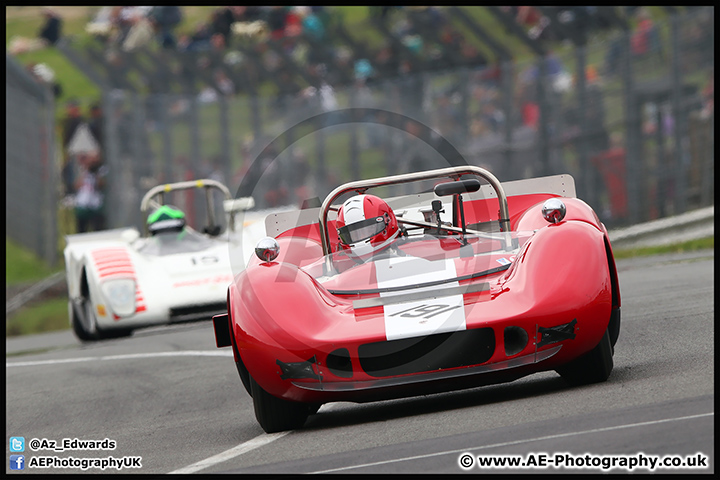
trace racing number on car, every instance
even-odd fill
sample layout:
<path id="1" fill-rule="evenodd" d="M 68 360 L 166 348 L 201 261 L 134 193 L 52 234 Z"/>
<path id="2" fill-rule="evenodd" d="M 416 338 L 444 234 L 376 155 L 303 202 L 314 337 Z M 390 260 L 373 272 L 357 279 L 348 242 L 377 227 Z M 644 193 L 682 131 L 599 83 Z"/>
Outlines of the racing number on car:
<path id="1" fill-rule="evenodd" d="M 460 305 L 455 305 L 436 304 L 432 305 L 422 305 L 394 313 L 388 316 L 398 316 L 410 318 L 431 318 L 442 313 L 450 311 L 460 307 Z"/>
<path id="2" fill-rule="evenodd" d="M 220 260 L 217 256 L 211 255 L 205 255 L 207 256 L 197 257 L 191 257 L 191 262 L 192 260 L 193 265 L 204 264 L 211 264 L 216 263 Z"/>

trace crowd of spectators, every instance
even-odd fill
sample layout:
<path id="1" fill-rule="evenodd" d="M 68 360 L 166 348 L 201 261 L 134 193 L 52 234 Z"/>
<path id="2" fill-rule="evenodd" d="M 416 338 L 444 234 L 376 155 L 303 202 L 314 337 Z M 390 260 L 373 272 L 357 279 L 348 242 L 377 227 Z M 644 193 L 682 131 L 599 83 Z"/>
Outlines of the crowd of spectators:
<path id="1" fill-rule="evenodd" d="M 336 9 L 320 6 L 223 6 L 213 10 L 209 17 L 186 30 L 178 32 L 186 7 L 163 6 L 159 7 L 102 7 L 85 29 L 104 41 L 111 50 L 130 52 L 146 46 L 154 45 L 177 52 L 188 52 L 213 54 L 198 60 L 203 68 L 212 67 L 210 78 L 219 79 L 218 71 L 224 72 L 233 85 L 228 89 L 236 93 L 243 83 L 228 73 L 240 65 L 244 77 L 250 82 L 269 80 L 278 86 L 278 93 L 299 93 L 304 82 L 319 87 L 324 81 L 335 87 L 360 79 L 368 81 L 405 74 L 411 71 L 448 68 L 454 65 L 482 66 L 488 63 L 474 45 L 455 29 L 438 7 L 375 7 L 368 28 L 377 27 L 385 37 L 385 44 L 374 50 L 354 39 L 354 35 L 338 34 L 344 27 Z M 218 93 L 223 93 L 216 83 L 213 87 Z M 288 81 L 288 77 L 303 79 L 299 81 Z M 182 77 L 197 72 L 181 72 Z"/>
<path id="2" fill-rule="evenodd" d="M 534 134 L 540 121 L 536 84 L 538 70 L 535 62 L 519 71 L 514 107 L 516 118 L 506 118 L 500 100 L 498 71 L 449 19 L 446 10 L 438 7 L 371 7 L 368 28 L 376 28 L 384 40 L 382 45 L 372 48 L 357 39 L 357 35 L 343 35 L 344 26 L 335 8 L 319 6 L 294 7 L 280 6 L 217 6 L 205 20 L 180 30 L 188 7 L 170 6 L 140 7 L 102 7 L 87 30 L 103 39 L 108 50 L 130 52 L 149 46 L 175 53 L 190 53 L 195 63 L 183 63 L 172 79 L 185 78 L 188 85 L 205 84 L 199 95 L 200 102 L 213 102 L 223 95 L 257 91 L 258 85 L 267 80 L 276 87 L 277 111 L 286 114 L 302 110 L 290 108 L 315 103 L 321 112 L 331 112 L 339 106 L 334 91 L 346 86 L 355 91 L 357 103 L 368 107 L 377 106 L 368 88 L 382 80 L 391 80 L 392 87 L 383 91 L 392 107 L 413 118 L 422 118 L 423 112 L 433 111 L 430 123 L 435 130 L 455 143 L 466 140 L 479 151 L 485 151 L 503 143 L 507 124 L 514 126 L 516 138 Z M 551 92 L 559 96 L 570 91 L 574 84 L 569 70 L 552 50 L 554 43 L 568 40 L 567 32 L 598 33 L 614 26 L 612 18 L 603 7 L 551 7 L 514 6 L 500 8 L 518 23 L 530 37 L 550 47 L 546 73 L 552 77 Z M 663 55 L 660 33 L 645 7 L 628 7 L 626 14 L 632 29 L 631 48 L 634 60 L 656 54 Z M 438 91 L 430 88 L 421 72 L 448 69 L 464 65 L 477 72 L 466 87 Z M 588 72 L 589 101 L 594 113 L 585 115 L 595 132 L 594 122 L 604 122 L 600 89 Z M 46 11 L 46 22 L 37 36 L 46 44 L 54 44 L 61 34 L 62 20 L 51 11 Z M 606 78 L 617 73 L 622 44 L 610 44 L 601 75 Z M 284 190 L 269 188 L 265 203 L 273 205 L 300 194 L 292 193 L 296 186 L 280 180 L 271 184 L 287 185 Z M 410 149 L 403 153 L 396 168 L 418 169 L 424 162 Z M 560 113 L 570 132 L 579 124 L 579 112 L 569 109 Z M 388 139 L 370 127 L 366 140 L 368 145 L 384 147 Z M 608 150 L 607 132 L 596 135 L 591 155 Z M 164 82 L 147 83 L 159 85 L 157 93 L 168 87 Z M 92 131 L 101 144 L 101 129 Z M 267 172 L 268 179 L 275 175 L 271 167 Z M 564 28 L 551 28 L 558 21 Z"/>

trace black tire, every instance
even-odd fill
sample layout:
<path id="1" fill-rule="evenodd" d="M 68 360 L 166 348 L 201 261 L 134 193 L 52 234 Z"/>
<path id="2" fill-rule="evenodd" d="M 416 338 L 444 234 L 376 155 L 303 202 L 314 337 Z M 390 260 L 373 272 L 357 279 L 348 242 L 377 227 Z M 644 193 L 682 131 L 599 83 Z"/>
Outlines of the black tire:
<path id="1" fill-rule="evenodd" d="M 323 404 L 318 403 L 316 404 L 309 404 L 308 407 L 308 413 L 309 415 L 313 415 L 316 414 L 322 405 Z"/>
<path id="2" fill-rule="evenodd" d="M 610 335 L 607 329 L 598 345 L 589 352 L 556 370 L 566 382 L 573 386 L 577 386 L 603 382 L 607 380 L 613 368 L 613 348 L 611 344 Z"/>
<path id="3" fill-rule="evenodd" d="M 621 311 L 620 306 L 612 311 L 608 329 L 612 347 L 613 345 L 613 354 L 614 352 L 614 347 L 616 343 L 619 336 L 620 327 L 621 321 Z"/>
<path id="4" fill-rule="evenodd" d="M 83 276 L 81 283 L 81 295 L 79 299 L 70 300 L 69 311 L 72 329 L 76 336 L 83 342 L 91 342 L 99 340 L 124 337 L 128 336 L 132 334 L 132 329 L 113 329 L 103 330 L 98 327 L 96 318 L 93 309 L 86 277 Z"/>
<path id="5" fill-rule="evenodd" d="M 260 387 L 254 379 L 250 376 L 250 382 L 255 414 L 257 421 L 266 433 L 273 433 L 281 431 L 290 430 L 302 427 L 310 413 L 309 405 L 303 403 L 293 402 L 278 398 L 270 394 Z"/>
<path id="6" fill-rule="evenodd" d="M 97 332 L 90 332 L 82 323 L 80 315 L 83 315 L 79 311 L 80 308 L 75 301 L 69 301 L 69 311 L 71 327 L 74 333 L 78 339 L 84 342 L 88 342 L 97 340 Z"/>
<path id="7" fill-rule="evenodd" d="M 110 339 L 121 338 L 126 337 L 131 335 L 133 331 L 132 329 L 116 329 L 104 330 L 98 329 L 98 339 L 102 340 L 105 339 Z"/>

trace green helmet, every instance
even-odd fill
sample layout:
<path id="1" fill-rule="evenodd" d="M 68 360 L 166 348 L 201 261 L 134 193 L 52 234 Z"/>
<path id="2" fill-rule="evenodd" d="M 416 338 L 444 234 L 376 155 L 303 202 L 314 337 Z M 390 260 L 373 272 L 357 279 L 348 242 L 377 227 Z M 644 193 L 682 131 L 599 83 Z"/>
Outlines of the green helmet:
<path id="1" fill-rule="evenodd" d="M 152 236 L 158 233 L 171 232 L 179 233 L 183 231 L 186 224 L 185 215 L 180 209 L 171 205 L 162 205 L 148 216 L 147 223 L 148 229 Z"/>

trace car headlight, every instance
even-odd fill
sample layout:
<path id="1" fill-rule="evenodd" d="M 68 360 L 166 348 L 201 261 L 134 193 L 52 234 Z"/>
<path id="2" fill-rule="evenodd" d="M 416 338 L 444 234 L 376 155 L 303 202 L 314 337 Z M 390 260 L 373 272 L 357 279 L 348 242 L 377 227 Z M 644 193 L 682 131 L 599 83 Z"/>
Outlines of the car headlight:
<path id="1" fill-rule="evenodd" d="M 107 301 L 114 313 L 119 316 L 128 316 L 135 313 L 136 305 L 136 288 L 135 281 L 131 279 L 119 279 L 105 282 L 102 286 L 102 290 Z"/>

